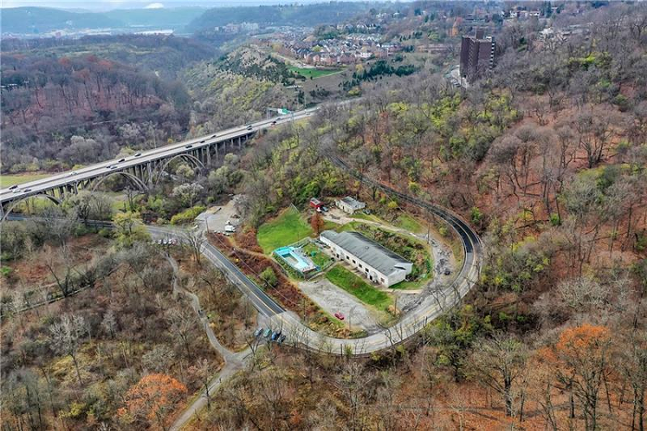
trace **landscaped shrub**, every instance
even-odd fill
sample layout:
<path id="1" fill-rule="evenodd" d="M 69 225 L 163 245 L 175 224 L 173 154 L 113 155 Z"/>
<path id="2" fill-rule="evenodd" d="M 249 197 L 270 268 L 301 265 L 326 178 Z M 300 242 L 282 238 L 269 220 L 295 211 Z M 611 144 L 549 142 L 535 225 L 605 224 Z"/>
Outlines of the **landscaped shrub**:
<path id="1" fill-rule="evenodd" d="M 177 214 L 172 217 L 170 222 L 172 225 L 189 223 L 193 221 L 198 215 L 206 210 L 206 206 L 194 206 L 183 211 Z"/>

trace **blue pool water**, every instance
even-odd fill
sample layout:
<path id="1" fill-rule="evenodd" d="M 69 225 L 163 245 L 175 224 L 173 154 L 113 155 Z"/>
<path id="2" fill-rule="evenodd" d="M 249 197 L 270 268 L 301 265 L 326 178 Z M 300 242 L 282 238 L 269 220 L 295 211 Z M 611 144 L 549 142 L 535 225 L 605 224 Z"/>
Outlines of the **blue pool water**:
<path id="1" fill-rule="evenodd" d="M 277 248 L 274 252 L 285 260 L 294 268 L 302 272 L 306 272 L 315 268 L 314 264 L 296 248 L 289 246 Z"/>

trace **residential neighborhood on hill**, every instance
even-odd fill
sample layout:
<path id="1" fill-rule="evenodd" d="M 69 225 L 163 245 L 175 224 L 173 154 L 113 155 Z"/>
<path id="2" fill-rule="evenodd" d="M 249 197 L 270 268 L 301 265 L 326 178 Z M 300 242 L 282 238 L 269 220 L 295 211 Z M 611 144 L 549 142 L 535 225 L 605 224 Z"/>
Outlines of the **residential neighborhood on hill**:
<path id="1" fill-rule="evenodd" d="M 354 430 L 645 430 L 647 386 L 647 1 L 299 1 L 260 0 L 217 2 L 202 0 L 137 1 L 5 0 L 0 13 L 0 424 L 1 430 Z"/>

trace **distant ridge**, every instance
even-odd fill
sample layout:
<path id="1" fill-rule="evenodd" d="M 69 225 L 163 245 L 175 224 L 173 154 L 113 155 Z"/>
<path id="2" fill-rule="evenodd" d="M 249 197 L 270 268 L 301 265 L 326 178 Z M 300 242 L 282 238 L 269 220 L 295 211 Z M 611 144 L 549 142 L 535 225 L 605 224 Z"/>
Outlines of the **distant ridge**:
<path id="1" fill-rule="evenodd" d="M 163 29 L 180 30 L 206 10 L 200 7 L 188 7 L 149 9 L 120 9 L 103 12 L 74 11 L 43 7 L 18 7 L 16 8 L 3 8 L 1 14 L 2 34 L 8 33 L 22 35 L 40 35 L 59 30 L 65 30 L 70 31 L 87 29 L 91 30 L 110 29 L 120 32 L 131 32 L 146 29 Z"/>

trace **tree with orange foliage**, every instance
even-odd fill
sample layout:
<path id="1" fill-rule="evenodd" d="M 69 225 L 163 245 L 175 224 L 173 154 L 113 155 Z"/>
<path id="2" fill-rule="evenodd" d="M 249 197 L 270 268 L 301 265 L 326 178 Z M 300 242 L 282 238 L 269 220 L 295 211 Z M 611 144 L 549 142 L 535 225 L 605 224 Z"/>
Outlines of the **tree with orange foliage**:
<path id="1" fill-rule="evenodd" d="M 119 410 L 119 415 L 131 421 L 142 425 L 156 421 L 163 430 L 166 416 L 170 410 L 187 392 L 187 388 L 181 383 L 175 379 L 165 374 L 150 374 L 141 378 L 139 382 L 130 388 L 125 397 L 126 407 Z"/>
<path id="2" fill-rule="evenodd" d="M 573 396 L 578 399 L 582 406 L 586 430 L 596 430 L 598 426 L 598 408 L 599 394 L 601 387 L 605 383 L 610 370 L 609 363 L 609 354 L 611 342 L 610 333 L 607 327 L 585 324 L 577 327 L 565 329 L 561 334 L 558 341 L 554 347 L 554 351 L 557 361 L 557 379 L 572 391 Z M 570 416 L 574 417 L 573 406 Z"/>
<path id="3" fill-rule="evenodd" d="M 319 235 L 325 224 L 323 219 L 320 214 L 321 213 L 315 212 L 315 214 L 311 217 L 310 222 L 312 228 L 317 235 Z"/>

